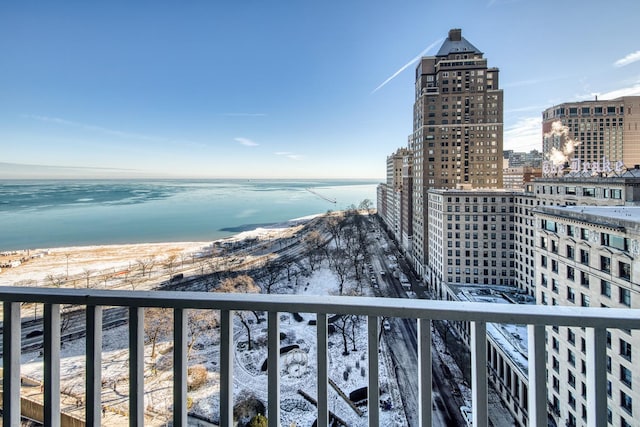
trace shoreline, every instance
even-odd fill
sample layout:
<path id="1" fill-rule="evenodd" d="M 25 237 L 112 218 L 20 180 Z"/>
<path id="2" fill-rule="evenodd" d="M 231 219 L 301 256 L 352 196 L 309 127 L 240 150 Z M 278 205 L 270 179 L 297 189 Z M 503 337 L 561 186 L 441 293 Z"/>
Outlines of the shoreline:
<path id="1" fill-rule="evenodd" d="M 259 226 L 250 230 L 240 231 L 227 237 L 209 241 L 160 242 L 142 243 L 110 244 L 85 245 L 15 250 L 16 251 L 2 251 L 11 255 L 0 257 L 0 264 L 12 260 L 26 259 L 18 266 L 7 268 L 2 268 L 0 272 L 0 286 L 47 286 L 47 281 L 52 282 L 55 276 L 71 277 L 112 274 L 132 270 L 135 265 L 148 260 L 154 260 L 154 263 L 159 264 L 173 258 L 180 263 L 204 253 L 211 252 L 215 246 L 223 242 L 238 242 L 251 239 L 273 239 L 284 238 L 298 230 L 322 214 L 317 214 L 290 220 L 282 223 Z"/>

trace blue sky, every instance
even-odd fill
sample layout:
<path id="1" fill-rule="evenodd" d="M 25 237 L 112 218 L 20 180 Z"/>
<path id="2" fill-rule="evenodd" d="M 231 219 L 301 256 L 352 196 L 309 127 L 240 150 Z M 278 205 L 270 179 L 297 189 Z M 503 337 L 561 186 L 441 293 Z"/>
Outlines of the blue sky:
<path id="1" fill-rule="evenodd" d="M 426 55 L 434 55 L 450 28 L 462 28 L 462 35 L 484 53 L 490 66 L 498 67 L 505 100 L 505 149 L 524 151 L 541 148 L 540 112 L 556 103 L 640 93 L 640 0 L 612 0 L 603 4 L 576 0 L 460 0 L 456 2 L 353 0 L 221 0 L 217 1 L 57 2 L 7 1 L 0 6 L 0 176 L 25 176 L 112 177 L 357 178 L 384 178 L 386 156 L 405 144 L 412 129 L 413 88 L 415 65 L 410 61 L 431 46 Z M 33 168 L 20 165 L 44 165 L 58 168 Z"/>

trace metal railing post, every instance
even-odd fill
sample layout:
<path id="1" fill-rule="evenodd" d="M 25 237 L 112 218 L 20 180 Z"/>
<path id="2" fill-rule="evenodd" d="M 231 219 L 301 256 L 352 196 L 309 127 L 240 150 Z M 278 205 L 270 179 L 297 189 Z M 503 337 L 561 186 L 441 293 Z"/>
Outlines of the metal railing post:
<path id="1" fill-rule="evenodd" d="M 431 323 L 430 319 L 426 319 L 420 318 L 418 322 L 418 370 L 419 381 L 418 386 L 418 392 L 420 411 L 420 419 L 419 424 L 423 427 L 432 427 L 432 370 Z"/>
<path id="2" fill-rule="evenodd" d="M 268 415 L 268 423 L 269 427 L 280 427 L 280 348 L 279 325 L 279 313 L 275 311 L 270 311 L 268 315 Z"/>
<path id="3" fill-rule="evenodd" d="M 61 334 L 60 305 L 47 303 L 44 307 L 44 425 L 52 427 L 59 427 L 61 422 L 60 405 L 60 340 Z"/>
<path id="4" fill-rule="evenodd" d="M 87 425 L 101 425 L 101 415 L 102 401 L 101 397 L 102 389 L 101 376 L 102 366 L 102 315 L 103 311 L 101 306 L 89 305 L 86 309 L 86 402 L 85 414 Z"/>
<path id="5" fill-rule="evenodd" d="M 606 339 L 606 328 L 586 328 L 586 350 L 587 402 L 589 402 L 587 409 L 587 425 L 593 427 L 607 425 L 607 372 L 605 368 L 607 362 L 606 357 L 607 344 Z"/>
<path id="6" fill-rule="evenodd" d="M 144 309 L 141 307 L 130 307 L 129 312 L 129 398 L 129 425 L 132 427 L 139 426 L 144 424 Z"/>
<path id="7" fill-rule="evenodd" d="M 473 423 L 473 427 L 487 427 L 488 423 L 488 399 L 487 394 L 488 390 L 487 379 L 487 355 L 486 351 L 487 347 L 486 327 L 486 323 L 482 321 L 471 321 L 471 355 L 472 361 L 471 365 L 472 369 Z"/>
<path id="8" fill-rule="evenodd" d="M 173 313 L 174 317 L 174 375 L 173 394 L 174 404 L 173 426 L 187 426 L 187 347 L 186 343 L 187 337 L 187 310 L 179 308 L 175 308 Z"/>
<path id="9" fill-rule="evenodd" d="M 528 325 L 528 409 L 529 425 L 536 427 L 545 427 L 548 425 L 547 414 L 547 390 L 546 383 L 547 379 L 546 368 L 545 329 L 545 325 Z"/>
<path id="10" fill-rule="evenodd" d="M 379 328 L 379 318 L 376 316 L 368 316 L 368 367 L 369 372 L 368 379 L 368 396 L 369 426 L 376 426 L 380 425 L 379 380 L 379 354 L 378 356 L 379 342 L 378 336 Z"/>
<path id="11" fill-rule="evenodd" d="M 2 418 L 5 426 L 19 426 L 21 418 L 20 405 L 21 405 L 20 398 L 15 398 L 21 394 L 20 370 L 21 354 L 21 318 L 20 303 L 12 302 L 4 302 L 3 307 L 3 407 Z"/>
<path id="12" fill-rule="evenodd" d="M 221 426 L 229 426 L 233 424 L 233 375 L 234 355 L 232 347 L 233 341 L 233 311 L 227 310 L 220 310 L 220 317 L 221 334 L 220 345 L 220 414 Z"/>
<path id="13" fill-rule="evenodd" d="M 317 425 L 322 426 L 329 425 L 328 410 L 328 352 L 327 315 L 324 313 L 317 313 L 317 364 L 318 368 L 317 375 Z"/>

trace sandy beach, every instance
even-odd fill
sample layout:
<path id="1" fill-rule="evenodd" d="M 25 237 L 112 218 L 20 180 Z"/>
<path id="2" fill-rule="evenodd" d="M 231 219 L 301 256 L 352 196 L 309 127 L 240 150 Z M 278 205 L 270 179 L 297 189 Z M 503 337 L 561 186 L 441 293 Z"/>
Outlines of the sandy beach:
<path id="1" fill-rule="evenodd" d="M 187 264 L 193 265 L 197 257 L 213 254 L 215 245 L 227 242 L 239 242 L 254 239 L 261 241 L 270 241 L 290 237 L 299 231 L 316 216 L 293 220 L 284 224 L 242 232 L 231 237 L 211 242 L 176 242 L 83 246 L 13 251 L 8 254 L 0 255 L 0 265 L 11 261 L 22 260 L 16 267 L 4 268 L 0 272 L 0 286 L 63 286 L 86 287 L 94 287 L 103 282 L 130 274 L 140 273 L 144 263 L 151 267 L 156 273 L 163 268 L 167 271 L 169 263 L 174 264 L 176 272 Z"/>

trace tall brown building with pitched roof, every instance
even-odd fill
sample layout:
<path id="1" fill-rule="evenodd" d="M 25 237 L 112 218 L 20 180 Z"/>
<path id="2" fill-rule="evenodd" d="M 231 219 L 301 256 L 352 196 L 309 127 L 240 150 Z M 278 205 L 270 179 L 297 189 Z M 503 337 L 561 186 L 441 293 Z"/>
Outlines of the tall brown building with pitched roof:
<path id="1" fill-rule="evenodd" d="M 452 29 L 435 56 L 423 57 L 416 69 L 414 116 L 414 124 L 410 150 L 413 154 L 413 174 L 414 178 L 413 195 L 413 230 L 414 236 L 412 250 L 414 267 L 421 273 L 426 274 L 428 263 L 428 240 L 427 191 L 432 188 L 469 188 L 498 189 L 502 187 L 503 129 L 503 94 L 499 87 L 499 72 L 497 68 L 489 68 L 483 54 L 462 36 L 460 29 Z"/>

